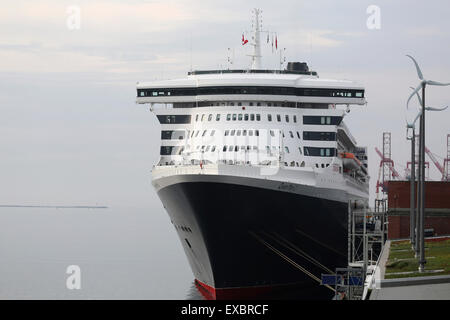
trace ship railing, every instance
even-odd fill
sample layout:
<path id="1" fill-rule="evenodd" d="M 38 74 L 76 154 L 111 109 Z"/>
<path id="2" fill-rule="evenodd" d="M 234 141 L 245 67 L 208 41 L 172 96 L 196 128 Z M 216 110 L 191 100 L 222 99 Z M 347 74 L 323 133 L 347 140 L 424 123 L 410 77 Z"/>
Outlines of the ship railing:
<path id="1" fill-rule="evenodd" d="M 289 167 L 279 166 L 255 165 L 244 166 L 225 163 L 200 164 L 194 165 L 190 163 L 187 165 L 181 164 L 169 166 L 170 165 L 157 166 L 157 170 L 153 170 L 153 176 L 164 176 L 190 174 L 221 175 L 232 175 L 265 179 L 270 179 L 271 176 L 276 176 L 277 180 L 282 180 L 288 183 L 293 182 L 311 185 L 315 185 L 315 178 L 316 174 L 311 167 L 294 168 L 302 170 L 293 170 Z"/>
<path id="2" fill-rule="evenodd" d="M 151 111 L 155 110 L 168 109 L 173 109 L 173 103 L 150 103 L 150 109 Z"/>

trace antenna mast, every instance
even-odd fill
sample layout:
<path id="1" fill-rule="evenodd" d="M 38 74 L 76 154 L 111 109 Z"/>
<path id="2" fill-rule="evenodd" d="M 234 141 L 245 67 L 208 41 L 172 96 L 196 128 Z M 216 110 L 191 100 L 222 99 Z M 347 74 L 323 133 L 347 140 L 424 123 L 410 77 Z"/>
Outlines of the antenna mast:
<path id="1" fill-rule="evenodd" d="M 254 33 L 253 38 L 254 42 L 251 44 L 254 46 L 253 55 L 251 55 L 252 59 L 252 64 L 251 69 L 260 69 L 262 68 L 261 57 L 261 52 L 260 31 L 261 33 L 260 26 L 260 18 L 259 16 L 261 12 L 262 14 L 262 10 L 254 8 L 256 9 L 253 10 L 254 16 L 254 26 L 253 24 L 254 29 L 253 31 Z"/>

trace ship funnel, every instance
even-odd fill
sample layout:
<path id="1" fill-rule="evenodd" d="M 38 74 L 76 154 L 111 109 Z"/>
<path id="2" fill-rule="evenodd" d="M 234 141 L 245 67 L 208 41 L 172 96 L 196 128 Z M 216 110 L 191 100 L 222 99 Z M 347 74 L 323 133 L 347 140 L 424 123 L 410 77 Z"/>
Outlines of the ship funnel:
<path id="1" fill-rule="evenodd" d="M 288 62 L 286 70 L 289 71 L 306 72 L 310 71 L 309 70 L 309 68 L 306 62 Z"/>

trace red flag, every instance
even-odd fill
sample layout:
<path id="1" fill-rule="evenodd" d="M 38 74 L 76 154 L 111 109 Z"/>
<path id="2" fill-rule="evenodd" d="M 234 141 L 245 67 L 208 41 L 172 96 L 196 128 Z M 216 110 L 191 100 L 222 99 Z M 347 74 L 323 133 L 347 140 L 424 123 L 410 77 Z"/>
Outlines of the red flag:
<path id="1" fill-rule="evenodd" d="M 275 42 L 275 46 L 277 50 L 277 37 L 276 35 Z"/>
<path id="2" fill-rule="evenodd" d="M 242 36 L 242 45 L 246 45 L 244 44 L 248 43 L 248 40 L 244 38 L 244 33 Z"/>

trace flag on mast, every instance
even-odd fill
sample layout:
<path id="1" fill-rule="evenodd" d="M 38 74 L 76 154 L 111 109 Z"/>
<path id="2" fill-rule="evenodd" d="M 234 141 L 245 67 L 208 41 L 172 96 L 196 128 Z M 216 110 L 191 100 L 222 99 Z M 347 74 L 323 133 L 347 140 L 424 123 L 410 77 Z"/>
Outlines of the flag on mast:
<path id="1" fill-rule="evenodd" d="M 246 40 L 243 33 L 242 36 L 242 45 L 246 45 L 244 44 L 248 43 L 248 42 L 247 38 Z"/>
<path id="2" fill-rule="evenodd" d="M 277 50 L 277 37 L 276 35 L 275 42 L 275 46 Z"/>
<path id="3" fill-rule="evenodd" d="M 275 51 L 273 50 L 274 48 L 274 43 L 273 34 L 272 32 L 271 46 L 272 44 L 272 53 Z"/>

